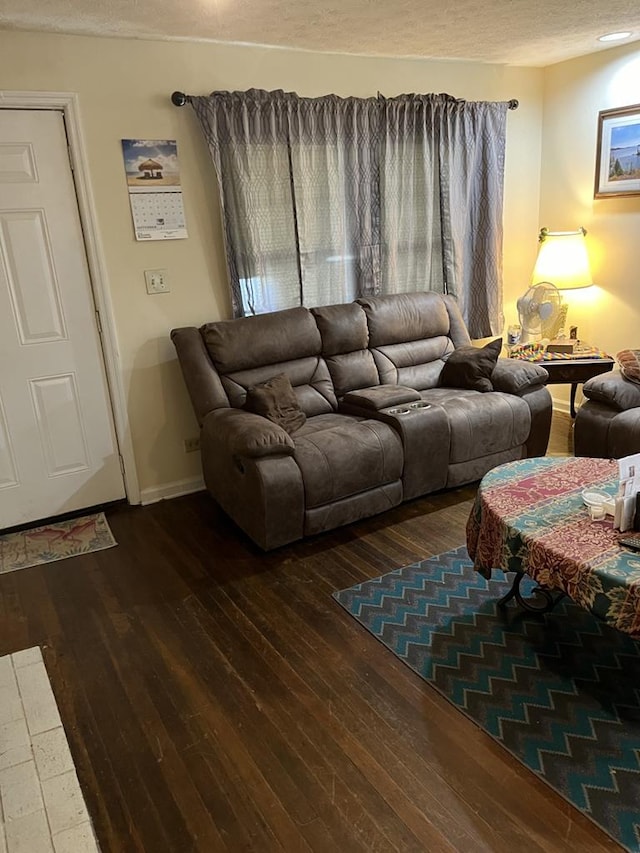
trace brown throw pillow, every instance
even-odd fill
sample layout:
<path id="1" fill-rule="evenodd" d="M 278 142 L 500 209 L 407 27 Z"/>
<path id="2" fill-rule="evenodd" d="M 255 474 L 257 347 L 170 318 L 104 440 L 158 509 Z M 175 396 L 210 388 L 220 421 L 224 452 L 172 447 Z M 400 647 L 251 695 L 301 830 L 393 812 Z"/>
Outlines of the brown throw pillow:
<path id="1" fill-rule="evenodd" d="M 446 360 L 440 376 L 440 386 L 447 387 L 469 389 L 484 392 L 492 391 L 493 387 L 490 378 L 495 367 L 502 348 L 502 338 L 498 338 L 481 348 L 470 346 L 465 346 L 455 349 Z"/>
<path id="2" fill-rule="evenodd" d="M 640 350 L 625 349 L 616 354 L 616 358 L 619 364 L 621 372 L 625 378 L 633 382 L 640 384 Z"/>
<path id="3" fill-rule="evenodd" d="M 290 434 L 302 426 L 306 420 L 306 416 L 299 406 L 297 398 L 287 374 L 282 373 L 265 382 L 254 385 L 248 389 L 245 409 L 262 416 L 279 425 Z"/>

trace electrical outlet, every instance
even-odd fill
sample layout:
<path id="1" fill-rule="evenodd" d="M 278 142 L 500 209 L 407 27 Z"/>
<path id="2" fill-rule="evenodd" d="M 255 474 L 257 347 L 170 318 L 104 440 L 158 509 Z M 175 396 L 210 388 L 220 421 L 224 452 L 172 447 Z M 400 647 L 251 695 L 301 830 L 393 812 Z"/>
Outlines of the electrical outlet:
<path id="1" fill-rule="evenodd" d="M 200 449 L 200 437 L 186 438 L 183 443 L 185 453 L 197 451 Z"/>
<path id="2" fill-rule="evenodd" d="M 144 274 L 146 283 L 146 289 L 148 294 L 166 293 L 170 292 L 167 270 L 160 269 L 158 270 L 145 270 Z"/>

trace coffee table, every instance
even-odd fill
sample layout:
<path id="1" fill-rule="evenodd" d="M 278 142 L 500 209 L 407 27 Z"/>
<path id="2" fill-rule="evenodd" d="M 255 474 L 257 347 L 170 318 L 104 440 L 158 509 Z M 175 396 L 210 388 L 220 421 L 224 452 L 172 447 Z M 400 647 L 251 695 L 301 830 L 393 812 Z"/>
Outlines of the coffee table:
<path id="1" fill-rule="evenodd" d="M 582 498 L 582 491 L 589 486 L 615 495 L 618 483 L 618 468 L 616 460 L 566 457 L 545 457 L 515 461 L 495 468 L 482 479 L 467 525 L 467 548 L 477 570 L 488 579 L 494 569 L 516 573 L 511 591 L 502 601 L 519 598 L 519 585 L 525 573 L 539 585 L 545 608 L 553 606 L 557 597 L 564 594 L 608 624 L 635 637 L 640 637 L 640 553 L 628 550 L 618 544 L 619 533 L 614 529 L 610 515 L 603 521 L 592 521 Z"/>

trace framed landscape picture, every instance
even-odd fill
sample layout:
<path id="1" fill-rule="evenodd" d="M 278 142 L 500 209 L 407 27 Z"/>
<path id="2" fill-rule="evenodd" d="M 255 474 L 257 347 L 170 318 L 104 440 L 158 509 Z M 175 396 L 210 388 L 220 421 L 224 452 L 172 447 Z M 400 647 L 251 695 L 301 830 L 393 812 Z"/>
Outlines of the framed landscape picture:
<path id="1" fill-rule="evenodd" d="M 640 104 L 613 109 L 599 111 L 597 146 L 595 189 L 594 198 L 601 198 L 628 195 L 640 195 Z"/>

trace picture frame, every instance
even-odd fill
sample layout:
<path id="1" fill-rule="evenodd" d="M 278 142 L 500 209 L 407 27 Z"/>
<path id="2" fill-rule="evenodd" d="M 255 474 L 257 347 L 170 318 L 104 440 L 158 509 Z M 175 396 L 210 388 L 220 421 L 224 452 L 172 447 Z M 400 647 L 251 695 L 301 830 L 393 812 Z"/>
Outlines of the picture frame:
<path id="1" fill-rule="evenodd" d="M 599 111 L 597 140 L 595 186 L 594 198 L 601 198 L 640 195 L 640 104 Z"/>

